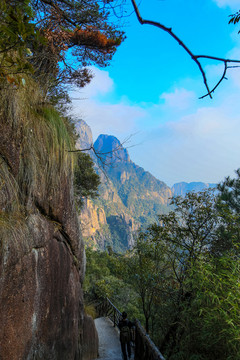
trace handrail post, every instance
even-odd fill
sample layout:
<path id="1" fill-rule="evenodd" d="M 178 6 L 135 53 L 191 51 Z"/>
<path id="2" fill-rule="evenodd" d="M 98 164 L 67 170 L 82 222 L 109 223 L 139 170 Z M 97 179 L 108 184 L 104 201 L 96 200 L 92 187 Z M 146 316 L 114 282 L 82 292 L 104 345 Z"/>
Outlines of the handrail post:
<path id="1" fill-rule="evenodd" d="M 116 324 L 116 310 L 114 308 L 114 328 Z"/>

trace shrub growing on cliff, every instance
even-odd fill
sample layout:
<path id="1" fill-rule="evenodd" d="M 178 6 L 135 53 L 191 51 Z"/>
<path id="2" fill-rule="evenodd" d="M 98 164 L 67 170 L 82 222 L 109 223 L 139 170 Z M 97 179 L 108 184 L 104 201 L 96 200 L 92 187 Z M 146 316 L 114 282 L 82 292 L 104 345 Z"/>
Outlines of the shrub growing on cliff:
<path id="1" fill-rule="evenodd" d="M 74 185 L 77 202 L 81 206 L 83 197 L 88 197 L 95 198 L 98 194 L 98 188 L 100 184 L 100 179 L 99 175 L 95 172 L 93 161 L 89 155 L 85 153 L 81 152 L 76 155 L 77 156 L 74 174 Z"/>
<path id="2" fill-rule="evenodd" d="M 33 201 L 41 192 L 42 201 L 52 198 L 61 186 L 64 177 L 69 176 L 69 181 L 71 181 L 71 174 L 74 160 L 73 155 L 67 151 L 74 147 L 75 140 L 75 136 L 68 119 L 63 117 L 49 104 L 42 103 L 42 94 L 36 82 L 29 76 L 25 76 L 26 82 L 26 86 L 22 86 L 15 87 L 11 84 L 5 83 L 3 89 L 0 89 L 0 117 L 4 120 L 1 124 L 1 128 L 4 135 L 2 140 L 1 149 L 2 161 L 0 165 L 1 184 L 0 193 L 2 188 L 6 192 L 6 187 L 9 195 L 5 202 L 5 211 L 12 211 L 20 206 L 24 206 L 27 201 Z M 15 164 L 6 164 L 4 155 L 10 145 L 8 139 L 14 136 L 18 145 L 15 155 L 20 160 Z M 9 127 L 4 126 L 6 119 Z M 17 176 L 12 175 L 16 172 Z"/>

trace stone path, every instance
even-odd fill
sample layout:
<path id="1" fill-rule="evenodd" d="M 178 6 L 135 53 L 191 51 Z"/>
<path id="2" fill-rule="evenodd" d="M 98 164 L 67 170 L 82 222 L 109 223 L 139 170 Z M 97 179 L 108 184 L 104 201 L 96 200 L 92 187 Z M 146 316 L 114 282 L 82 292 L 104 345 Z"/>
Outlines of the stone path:
<path id="1" fill-rule="evenodd" d="M 119 333 L 118 329 L 113 327 L 113 323 L 107 318 L 99 318 L 95 319 L 95 323 L 99 338 L 99 357 L 95 360 L 122 360 L 120 343 L 119 338 Z"/>

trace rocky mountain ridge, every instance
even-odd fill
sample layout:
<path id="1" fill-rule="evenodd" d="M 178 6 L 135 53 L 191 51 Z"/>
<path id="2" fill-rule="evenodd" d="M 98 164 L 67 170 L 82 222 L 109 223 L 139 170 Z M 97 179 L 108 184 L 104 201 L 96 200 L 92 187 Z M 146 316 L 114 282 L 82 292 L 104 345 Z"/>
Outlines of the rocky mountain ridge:
<path id="1" fill-rule="evenodd" d="M 123 251 L 133 246 L 134 242 L 134 237 L 138 229 L 156 221 L 159 214 L 166 213 L 170 210 L 170 200 L 173 195 L 185 195 L 187 191 L 198 190 L 208 187 L 214 184 L 194 183 L 179 183 L 170 188 L 163 182 L 157 179 L 150 173 L 131 161 L 128 151 L 122 145 L 118 139 L 111 135 L 102 134 L 97 139 L 94 144 L 90 127 L 81 119 L 77 125 L 79 136 L 78 145 L 79 149 L 89 149 L 93 146 L 94 150 L 87 150 L 94 162 L 95 170 L 99 175 L 101 179 L 101 183 L 99 191 L 99 198 L 92 200 L 88 199 L 84 199 L 82 208 L 79 216 L 83 235 L 86 243 L 96 248 L 104 249 L 110 246 L 116 251 Z"/>
<path id="2" fill-rule="evenodd" d="M 154 178 L 151 174 L 132 162 L 129 156 L 127 149 L 124 148 L 116 137 L 108 135 L 100 135 L 94 144 L 95 151 L 92 150 L 88 151 L 94 162 L 96 172 L 100 175 L 101 181 L 99 192 L 99 198 L 93 200 L 85 199 L 79 216 L 83 235 L 86 243 L 90 244 L 96 248 L 103 249 L 110 246 L 117 251 L 122 251 L 132 247 L 134 242 L 134 235 L 141 226 L 157 219 L 157 214 L 169 211 L 169 200 L 172 195 L 171 189 L 164 183 Z M 79 132 L 78 148 L 82 149 L 89 149 L 93 143 L 91 130 L 85 122 L 80 120 L 77 127 Z"/>
<path id="3" fill-rule="evenodd" d="M 171 189 L 174 196 L 179 196 L 177 195 L 185 196 L 187 192 L 194 191 L 201 191 L 207 188 L 215 188 L 217 184 L 213 183 L 195 182 L 185 183 L 187 182 L 181 182 L 173 185 Z"/>

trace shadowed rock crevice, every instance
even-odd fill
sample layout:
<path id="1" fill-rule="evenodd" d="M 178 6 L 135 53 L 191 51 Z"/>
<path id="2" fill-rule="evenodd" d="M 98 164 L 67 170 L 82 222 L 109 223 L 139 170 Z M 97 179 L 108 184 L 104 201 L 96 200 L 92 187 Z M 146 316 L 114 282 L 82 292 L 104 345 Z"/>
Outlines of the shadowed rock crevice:
<path id="1" fill-rule="evenodd" d="M 63 224 L 60 223 L 58 218 L 53 217 L 53 212 L 51 211 L 51 207 L 49 213 L 47 214 L 44 208 L 37 202 L 34 203 L 36 207 L 43 217 L 45 217 L 48 221 L 53 223 L 57 230 L 54 234 L 54 239 L 65 244 L 66 247 L 75 260 L 73 264 L 77 265 L 76 257 L 77 255 L 78 254 L 74 253 L 74 249 L 72 246 L 72 241 L 71 239 L 65 230 Z"/>

